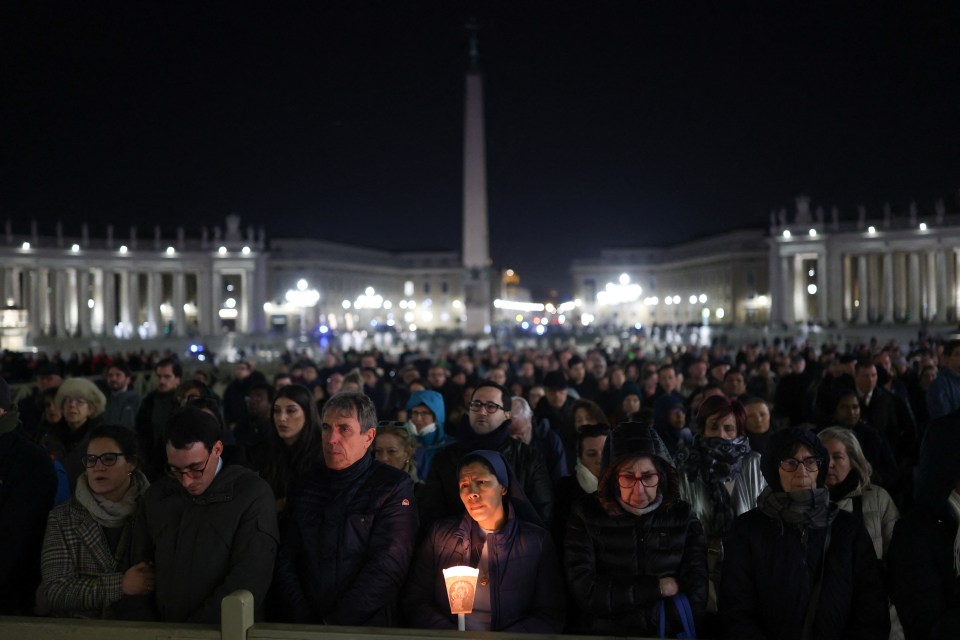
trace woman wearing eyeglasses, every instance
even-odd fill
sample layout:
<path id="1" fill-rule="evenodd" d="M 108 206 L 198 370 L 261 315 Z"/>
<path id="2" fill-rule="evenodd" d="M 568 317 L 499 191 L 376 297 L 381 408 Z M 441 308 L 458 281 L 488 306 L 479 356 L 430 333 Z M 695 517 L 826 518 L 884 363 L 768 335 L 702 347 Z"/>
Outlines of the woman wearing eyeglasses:
<path id="1" fill-rule="evenodd" d="M 705 546 L 702 527 L 691 511 L 690 505 L 680 500 L 678 475 L 666 447 L 651 426 L 629 422 L 616 427 L 607 440 L 597 496 L 583 499 L 574 505 L 568 522 L 565 543 L 565 568 L 569 591 L 573 594 L 581 618 L 573 623 L 571 631 L 596 635 L 637 636 L 658 636 L 657 602 L 663 598 L 681 593 L 687 596 L 695 615 L 702 611 L 707 597 L 707 572 Z M 675 636 L 679 621 L 672 618 L 670 624 Z"/>
<path id="2" fill-rule="evenodd" d="M 150 484 L 138 467 L 136 436 L 132 430 L 120 426 L 104 425 L 91 429 L 84 453 L 77 455 L 86 471 L 77 481 L 73 498 L 50 512 L 41 558 L 42 581 L 38 594 L 38 612 L 63 617 L 105 618 L 112 617 L 113 606 L 125 595 L 145 595 L 153 590 L 154 576 L 152 567 L 143 562 L 130 568 L 129 555 L 133 520 L 143 493 Z"/>
<path id="3" fill-rule="evenodd" d="M 826 485 L 829 453 L 814 433 L 798 429 L 789 429 L 773 434 L 760 465 L 768 485 L 758 499 L 758 507 L 737 518 L 725 545 L 725 555 L 720 594 L 720 611 L 730 638 L 887 639 L 890 622 L 881 568 L 868 533 L 855 518 L 832 502 Z"/>
<path id="4" fill-rule="evenodd" d="M 60 408 L 62 419 L 41 435 L 41 442 L 65 467 L 71 487 L 75 486 L 78 477 L 83 474 L 81 455 L 91 429 L 101 424 L 100 417 L 106 406 L 106 398 L 94 383 L 84 378 L 70 378 L 63 382 L 56 393 L 55 402 Z"/>

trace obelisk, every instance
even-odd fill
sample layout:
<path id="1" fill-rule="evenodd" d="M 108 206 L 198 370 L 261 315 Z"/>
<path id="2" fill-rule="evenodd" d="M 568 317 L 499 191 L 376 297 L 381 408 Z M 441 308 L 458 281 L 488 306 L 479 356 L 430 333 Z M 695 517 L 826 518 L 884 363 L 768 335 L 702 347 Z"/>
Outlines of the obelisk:
<path id="1" fill-rule="evenodd" d="M 491 278 L 487 203 L 482 76 L 480 72 L 477 39 L 478 25 L 471 19 L 467 24 L 469 39 L 469 65 L 466 76 L 464 147 L 463 265 L 465 270 L 464 285 L 464 302 L 466 313 L 465 333 L 471 337 L 490 333 L 491 311 Z"/>

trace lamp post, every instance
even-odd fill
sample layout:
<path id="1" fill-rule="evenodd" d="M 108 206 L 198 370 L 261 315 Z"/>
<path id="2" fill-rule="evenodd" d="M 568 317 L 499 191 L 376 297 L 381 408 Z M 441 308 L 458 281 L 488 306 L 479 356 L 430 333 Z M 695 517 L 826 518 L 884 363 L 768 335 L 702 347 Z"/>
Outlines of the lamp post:
<path id="1" fill-rule="evenodd" d="M 290 304 L 298 308 L 300 312 L 300 342 L 306 342 L 306 317 L 307 309 L 315 307 L 319 301 L 320 297 L 320 293 L 315 289 L 310 289 L 306 279 L 299 279 L 295 289 L 288 290 L 285 295 L 285 300 Z"/>

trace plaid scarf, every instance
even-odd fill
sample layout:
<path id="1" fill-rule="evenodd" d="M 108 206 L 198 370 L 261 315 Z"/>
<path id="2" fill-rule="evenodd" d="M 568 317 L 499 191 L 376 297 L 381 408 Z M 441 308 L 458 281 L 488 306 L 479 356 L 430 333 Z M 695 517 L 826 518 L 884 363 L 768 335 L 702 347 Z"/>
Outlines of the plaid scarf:
<path id="1" fill-rule="evenodd" d="M 700 478 L 708 492 L 710 501 L 713 507 L 713 513 L 709 528 L 712 536 L 725 536 L 731 528 L 736 515 L 725 483 L 735 479 L 739 472 L 743 459 L 751 451 L 748 438 L 743 435 L 733 439 L 695 437 L 693 447 L 682 448 L 677 456 L 678 466 L 693 480 Z"/>
<path id="2" fill-rule="evenodd" d="M 802 530 L 811 529 L 823 529 L 829 526 L 837 515 L 838 506 L 829 500 L 829 491 L 825 488 L 820 488 L 790 492 L 775 491 L 768 485 L 761 493 L 758 498 L 758 508 L 765 514 L 783 524 L 789 525 Z"/>

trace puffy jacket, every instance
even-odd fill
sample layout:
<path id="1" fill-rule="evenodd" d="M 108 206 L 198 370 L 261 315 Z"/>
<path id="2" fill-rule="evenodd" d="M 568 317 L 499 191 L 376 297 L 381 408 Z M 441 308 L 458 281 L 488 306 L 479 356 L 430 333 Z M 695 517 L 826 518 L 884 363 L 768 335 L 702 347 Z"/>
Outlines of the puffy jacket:
<path id="1" fill-rule="evenodd" d="M 136 519 L 133 564 L 145 560 L 154 562 L 156 570 L 155 600 L 160 619 L 167 622 L 191 622 L 219 624 L 221 599 L 235 590 L 244 589 L 253 593 L 259 619 L 272 577 L 279 535 L 274 497 L 269 485 L 253 472 L 242 467 L 224 465 L 203 494 L 193 497 L 173 478 L 165 477 L 150 486 L 143 498 L 143 513 Z"/>
<path id="2" fill-rule="evenodd" d="M 282 539 L 273 594 L 279 621 L 298 623 L 387 626 L 397 625 L 397 598 L 406 579 L 418 531 L 418 518 L 413 483 L 409 475 L 373 459 L 371 453 L 344 471 L 317 470 L 290 488 L 282 526 Z"/>
<path id="3" fill-rule="evenodd" d="M 558 633 L 564 628 L 564 591 L 555 549 L 547 531 L 538 526 L 515 517 L 511 508 L 504 528 L 496 534 L 487 538 L 490 577 L 491 631 Z M 483 543 L 475 534 L 478 526 L 467 514 L 459 519 L 444 519 L 435 524 L 420 550 L 403 597 L 404 611 L 408 624 L 415 627 L 439 629 L 456 627 L 456 617 L 451 615 L 442 569 L 459 565 L 477 566 Z"/>
<path id="4" fill-rule="evenodd" d="M 859 503 L 859 510 L 864 525 L 871 539 L 877 557 L 883 560 L 891 540 L 896 522 L 899 518 L 899 512 L 890 495 L 883 488 L 876 486 L 871 486 L 864 490 L 854 490 L 838 502 L 839 507 L 847 512 L 856 513 L 856 503 Z"/>
<path id="5" fill-rule="evenodd" d="M 703 529 L 686 502 L 676 501 L 641 516 L 628 513 L 613 515 L 604 510 L 596 498 L 585 498 L 574 505 L 568 523 L 565 542 L 565 568 L 568 585 L 584 618 L 574 629 L 595 635 L 642 636 L 655 635 L 657 631 L 656 603 L 661 598 L 659 580 L 663 577 L 674 577 L 682 593 L 687 595 L 695 614 L 702 612 L 707 596 L 707 565 Z"/>
<path id="6" fill-rule="evenodd" d="M 825 558 L 823 552 L 827 529 L 798 529 L 755 509 L 737 518 L 725 544 L 725 559 L 720 590 L 720 611 L 728 625 L 728 636 L 732 638 L 773 638 L 788 640 L 801 638 L 817 568 L 824 563 L 822 586 L 811 636 L 820 639 L 866 639 L 885 640 L 889 634 L 890 619 L 880 565 L 866 530 L 851 514 L 839 510 L 831 526 L 830 542 Z"/>

